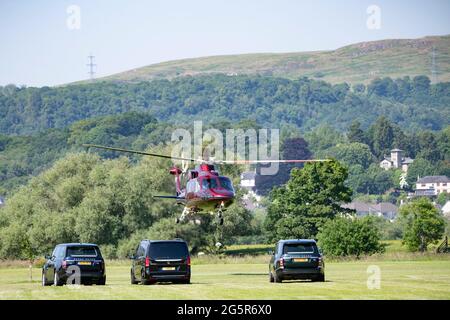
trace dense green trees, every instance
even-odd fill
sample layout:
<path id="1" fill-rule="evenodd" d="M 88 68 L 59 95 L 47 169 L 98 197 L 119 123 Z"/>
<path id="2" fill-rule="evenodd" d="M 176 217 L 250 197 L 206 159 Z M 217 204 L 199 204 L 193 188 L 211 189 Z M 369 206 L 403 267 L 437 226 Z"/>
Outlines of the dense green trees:
<path id="1" fill-rule="evenodd" d="M 255 180 L 256 190 L 260 195 L 268 195 L 268 194 L 274 186 L 279 186 L 286 183 L 289 179 L 291 170 L 294 168 L 300 168 L 304 166 L 301 164 L 281 163 L 279 165 L 279 169 L 276 175 L 260 175 L 260 168 L 262 165 L 257 167 L 257 175 Z M 286 138 L 282 143 L 281 150 L 282 154 L 281 159 L 312 159 L 312 154 L 308 147 L 308 143 L 301 137 Z"/>
<path id="2" fill-rule="evenodd" d="M 303 169 L 293 169 L 291 173 L 291 177 L 287 184 L 273 190 L 270 198 L 271 202 L 267 210 L 267 216 L 265 222 L 265 227 L 268 232 L 268 236 L 271 240 L 287 238 L 314 238 L 317 234 L 319 228 L 327 221 L 340 214 L 348 212 L 348 210 L 341 208 L 340 204 L 350 202 L 352 191 L 344 185 L 347 177 L 347 170 L 336 161 L 327 161 L 329 162 L 313 163 L 306 164 Z"/>
<path id="3" fill-rule="evenodd" d="M 68 155 L 55 163 L 53 167 L 33 179 L 8 199 L 8 205 L 0 210 L 0 258 L 23 258 L 31 255 L 48 253 L 56 243 L 67 242 L 92 242 L 102 245 L 107 245 L 111 254 L 115 254 L 116 248 L 123 246 L 118 252 L 122 255 L 130 245 L 126 239 L 133 239 L 144 234 L 166 239 L 177 236 L 185 238 L 198 250 L 213 247 L 217 241 L 228 243 L 233 237 L 250 234 L 252 215 L 240 204 L 239 195 L 235 204 L 231 206 L 225 215 L 226 219 L 220 234 L 215 234 L 214 229 L 209 222 L 212 218 L 208 215 L 203 216 L 204 222 L 200 227 L 194 224 L 178 225 L 174 223 L 176 215 L 180 214 L 180 207 L 170 201 L 156 200 L 151 196 L 157 193 L 173 193 L 173 181 L 167 170 L 171 162 L 164 159 L 145 157 L 135 164 L 125 157 L 111 160 L 103 160 L 97 155 L 86 153 L 77 153 Z M 168 148 L 160 147 L 156 150 L 162 153 L 170 153 Z"/>
<path id="4" fill-rule="evenodd" d="M 230 120 L 234 122 L 250 118 L 265 127 L 280 127 L 285 123 L 293 124 L 304 130 L 308 130 L 322 124 L 331 123 L 340 130 L 344 130 L 354 119 L 357 114 L 363 127 L 373 122 L 382 114 L 398 125 L 412 130 L 418 128 L 438 130 L 445 126 L 450 115 L 448 111 L 450 83 L 430 84 L 428 78 L 424 76 L 392 80 L 388 78 L 375 80 L 368 86 L 367 93 L 360 90 L 352 91 L 346 83 L 332 85 L 323 81 L 319 81 L 303 78 L 296 80 L 257 76 L 241 76 L 209 75 L 211 76 L 185 77 L 170 80 L 159 80 L 138 83 L 112 82 L 100 82 L 51 88 L 16 88 L 0 89 L 0 134 L 31 134 L 50 128 L 64 128 L 77 121 L 97 116 L 117 114 L 132 111 L 150 111 L 155 117 L 164 122 L 181 123 L 201 118 L 206 122 L 224 121 Z"/>

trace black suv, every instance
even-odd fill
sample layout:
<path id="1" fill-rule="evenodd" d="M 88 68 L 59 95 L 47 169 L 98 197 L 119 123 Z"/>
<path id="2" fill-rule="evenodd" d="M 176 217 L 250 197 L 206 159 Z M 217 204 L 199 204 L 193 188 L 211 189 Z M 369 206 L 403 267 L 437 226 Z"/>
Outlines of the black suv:
<path id="1" fill-rule="evenodd" d="M 313 281 L 325 281 L 325 274 L 324 272 L 325 266 L 322 254 L 316 244 L 315 240 L 305 239 L 295 239 L 293 240 L 282 240 L 278 242 L 269 264 L 269 276 L 270 282 L 282 282 L 283 280 L 306 279 L 310 279 Z"/>
<path id="2" fill-rule="evenodd" d="M 153 284 L 160 281 L 166 281 L 174 283 L 182 283 L 189 284 L 191 275 L 190 257 L 187 243 L 183 240 L 178 239 L 174 240 L 142 240 L 136 250 L 135 254 L 130 257 L 132 259 L 131 274 L 131 284 L 137 284 L 140 282 L 145 285 L 149 284 Z"/>
<path id="3" fill-rule="evenodd" d="M 47 260 L 42 269 L 42 286 L 52 285 L 60 286 L 73 279 L 73 284 L 79 283 L 90 284 L 105 285 L 106 281 L 105 266 L 104 260 L 98 246 L 94 244 L 80 243 L 69 243 L 65 244 L 60 244 L 56 246 L 51 256 L 45 256 Z M 75 279 L 79 275 L 79 282 Z"/>

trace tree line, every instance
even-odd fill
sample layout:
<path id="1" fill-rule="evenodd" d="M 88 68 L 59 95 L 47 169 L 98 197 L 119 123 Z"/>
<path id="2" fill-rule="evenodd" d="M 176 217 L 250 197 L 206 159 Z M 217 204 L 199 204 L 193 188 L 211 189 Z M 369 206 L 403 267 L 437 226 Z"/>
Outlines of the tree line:
<path id="1" fill-rule="evenodd" d="M 209 75 L 210 76 L 183 77 L 172 80 L 158 80 L 137 83 L 123 82 L 101 82 L 54 87 L 29 88 L 10 85 L 0 88 L 0 134 L 29 135 L 51 128 L 65 128 L 77 121 L 98 116 L 110 115 L 133 111 L 144 111 L 149 112 L 162 122 L 181 123 L 195 119 L 202 119 L 206 122 L 253 120 L 263 127 L 280 127 L 289 124 L 306 131 L 326 123 L 332 123 L 342 132 L 358 114 L 362 127 L 367 127 L 382 115 L 408 131 L 420 129 L 439 130 L 446 126 L 450 117 L 448 106 L 450 102 L 450 83 L 431 84 L 427 76 L 406 77 L 399 79 L 386 78 L 373 80 L 368 86 L 358 84 L 351 86 L 346 83 L 332 85 L 326 82 L 304 78 L 293 80 L 272 77 L 256 76 L 243 76 Z"/>

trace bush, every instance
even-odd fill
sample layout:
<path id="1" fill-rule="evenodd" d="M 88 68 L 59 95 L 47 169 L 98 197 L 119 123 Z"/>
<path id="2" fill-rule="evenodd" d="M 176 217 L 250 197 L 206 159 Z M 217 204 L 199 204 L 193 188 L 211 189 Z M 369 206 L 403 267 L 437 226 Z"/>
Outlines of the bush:
<path id="1" fill-rule="evenodd" d="M 353 217 L 339 217 L 325 223 L 318 235 L 319 243 L 325 254 L 333 256 L 349 256 L 353 255 L 357 257 L 364 254 L 370 255 L 375 253 L 384 251 L 384 247 L 380 242 L 380 235 L 378 230 L 372 217 L 357 218 Z"/>

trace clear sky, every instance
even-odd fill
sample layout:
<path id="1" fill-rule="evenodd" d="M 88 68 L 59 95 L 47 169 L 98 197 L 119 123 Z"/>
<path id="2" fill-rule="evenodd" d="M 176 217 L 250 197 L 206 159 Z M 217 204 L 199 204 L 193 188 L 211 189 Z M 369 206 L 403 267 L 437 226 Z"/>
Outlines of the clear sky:
<path id="1" fill-rule="evenodd" d="M 131 0 L 90 0 L 52 1 L 0 0 L 0 85 L 13 84 L 32 86 L 56 85 L 88 78 L 87 56 L 91 53 L 96 57 L 96 77 L 103 76 L 167 60 L 213 55 L 260 52 L 286 52 L 334 49 L 351 43 L 390 38 L 416 38 L 428 35 L 439 35 L 450 34 L 450 0 L 344 0 L 336 1 L 317 0 L 313 1 L 291 0 Z M 367 21 L 370 15 L 366 11 L 370 5 L 377 5 L 380 10 L 380 29 L 368 28 Z M 73 4 L 80 14 L 70 9 Z"/>

